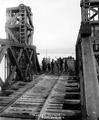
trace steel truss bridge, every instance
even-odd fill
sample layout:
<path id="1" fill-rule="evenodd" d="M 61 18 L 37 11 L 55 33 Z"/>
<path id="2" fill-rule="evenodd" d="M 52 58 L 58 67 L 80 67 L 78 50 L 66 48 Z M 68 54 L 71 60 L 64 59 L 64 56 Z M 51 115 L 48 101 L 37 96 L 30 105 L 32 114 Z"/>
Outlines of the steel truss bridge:
<path id="1" fill-rule="evenodd" d="M 75 48 L 76 54 L 76 61 L 75 70 L 76 74 L 72 76 L 73 75 L 62 74 L 58 75 L 46 74 L 41 74 L 35 75 L 40 72 L 40 68 L 37 56 L 36 48 L 33 44 L 33 35 L 34 29 L 32 21 L 32 13 L 30 7 L 26 6 L 22 4 L 17 7 L 11 8 L 7 8 L 6 12 L 7 18 L 5 27 L 7 38 L 5 39 L 0 39 L 0 63 L 5 56 L 5 83 L 0 77 L 0 84 L 1 88 L 0 95 L 0 120 L 20 120 L 24 119 L 28 120 L 32 119 L 33 120 L 98 120 L 99 118 L 99 77 L 99 0 L 81 0 L 80 4 L 81 10 L 81 25 L 79 31 Z"/>

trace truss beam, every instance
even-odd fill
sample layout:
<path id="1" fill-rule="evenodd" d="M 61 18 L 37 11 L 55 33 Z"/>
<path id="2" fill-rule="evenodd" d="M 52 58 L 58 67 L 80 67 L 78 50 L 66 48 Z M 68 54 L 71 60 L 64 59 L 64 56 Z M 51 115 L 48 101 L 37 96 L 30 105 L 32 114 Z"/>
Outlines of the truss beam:
<path id="1" fill-rule="evenodd" d="M 33 37 L 34 29 L 32 21 L 32 15 L 33 15 L 31 11 L 30 7 L 23 5 L 25 4 L 21 4 L 17 7 L 13 8 L 7 8 L 6 13 L 7 17 L 6 26 L 5 24 L 5 29 L 7 34 L 7 38 L 5 39 L 0 39 L 0 46 L 1 44 L 0 51 L 0 63 L 6 53 L 7 59 L 7 74 L 6 78 L 5 83 L 0 79 L 0 85 L 2 88 L 2 90 L 6 90 L 7 87 L 13 83 L 13 81 L 29 81 L 33 80 L 33 74 L 39 72 L 40 68 L 38 64 L 37 54 L 36 52 L 36 48 L 33 44 Z"/>

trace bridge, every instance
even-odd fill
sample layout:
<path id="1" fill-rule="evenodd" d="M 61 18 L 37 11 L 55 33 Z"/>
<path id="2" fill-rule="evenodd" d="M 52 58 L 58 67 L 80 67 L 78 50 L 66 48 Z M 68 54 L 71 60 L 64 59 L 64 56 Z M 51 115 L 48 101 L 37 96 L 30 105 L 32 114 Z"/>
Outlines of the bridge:
<path id="1" fill-rule="evenodd" d="M 7 19 L 5 27 L 6 32 L 7 36 L 6 39 L 0 39 L 0 63 L 5 58 L 5 80 L 4 82 L 0 76 L 0 85 L 1 89 L 0 94 L 0 119 L 3 120 L 25 120 L 23 119 L 30 120 L 99 120 L 99 87 L 98 83 L 99 79 L 99 39 L 98 41 L 99 35 L 99 0 L 81 0 L 80 4 L 81 10 L 81 24 L 78 35 L 75 49 L 76 53 L 76 57 L 75 70 L 73 74 L 56 74 L 44 73 L 42 74 L 38 60 L 36 49 L 36 47 L 33 43 L 33 37 L 34 27 L 32 21 L 32 17 L 33 13 L 31 12 L 31 8 L 21 3 L 18 7 L 8 8 L 6 9 L 6 13 Z"/>

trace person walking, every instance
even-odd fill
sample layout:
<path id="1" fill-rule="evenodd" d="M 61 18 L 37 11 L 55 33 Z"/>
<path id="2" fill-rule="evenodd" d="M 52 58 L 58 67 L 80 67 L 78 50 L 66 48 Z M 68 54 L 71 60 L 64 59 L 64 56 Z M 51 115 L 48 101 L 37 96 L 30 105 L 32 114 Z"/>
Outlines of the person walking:
<path id="1" fill-rule="evenodd" d="M 54 73 L 54 59 L 52 59 L 51 66 L 51 72 Z"/>

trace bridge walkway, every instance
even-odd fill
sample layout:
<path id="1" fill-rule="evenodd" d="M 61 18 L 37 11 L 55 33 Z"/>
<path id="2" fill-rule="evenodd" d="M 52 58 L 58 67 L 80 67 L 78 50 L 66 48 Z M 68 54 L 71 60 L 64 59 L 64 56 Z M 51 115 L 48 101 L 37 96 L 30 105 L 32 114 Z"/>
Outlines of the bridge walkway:
<path id="1" fill-rule="evenodd" d="M 79 79 L 77 76 L 61 75 L 53 75 L 49 74 L 49 75 L 42 74 L 34 79 L 34 81 L 30 82 L 25 85 L 24 85 L 17 90 L 11 94 L 7 96 L 0 95 L 0 120 L 24 120 L 22 119 L 31 120 L 81 120 L 81 111 L 80 96 Z M 20 83 L 20 86 L 22 86 L 23 83 Z"/>

